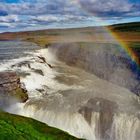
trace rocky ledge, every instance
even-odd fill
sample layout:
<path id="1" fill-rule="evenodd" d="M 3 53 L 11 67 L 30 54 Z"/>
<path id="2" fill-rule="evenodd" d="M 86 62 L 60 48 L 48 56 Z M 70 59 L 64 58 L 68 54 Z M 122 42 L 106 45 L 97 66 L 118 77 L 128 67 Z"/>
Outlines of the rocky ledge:
<path id="1" fill-rule="evenodd" d="M 22 102 L 26 102 L 28 98 L 27 90 L 24 87 L 21 83 L 20 81 L 20 77 L 14 72 L 0 72 L 0 106 L 7 105 L 8 105 L 14 101 Z"/>

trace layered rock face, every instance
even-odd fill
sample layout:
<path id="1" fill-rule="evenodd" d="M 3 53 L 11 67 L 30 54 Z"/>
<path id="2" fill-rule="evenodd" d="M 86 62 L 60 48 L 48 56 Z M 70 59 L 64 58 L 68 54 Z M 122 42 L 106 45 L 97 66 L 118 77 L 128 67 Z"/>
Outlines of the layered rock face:
<path id="1" fill-rule="evenodd" d="M 28 95 L 26 90 L 23 85 L 22 85 L 20 81 L 20 77 L 14 72 L 0 72 L 0 106 L 3 106 L 11 104 L 13 101 L 24 102 L 26 102 L 28 98 Z"/>
<path id="2" fill-rule="evenodd" d="M 139 85 L 140 72 L 137 67 L 135 63 L 131 59 L 129 55 L 123 50 L 119 44 L 103 43 L 64 43 L 60 44 L 53 44 L 51 48 L 49 49 L 56 53 L 56 56 L 61 60 L 72 66 L 76 66 L 94 74 L 100 78 L 108 81 L 123 87 L 130 89 L 130 90 L 138 95 L 140 95 L 140 83 Z"/>

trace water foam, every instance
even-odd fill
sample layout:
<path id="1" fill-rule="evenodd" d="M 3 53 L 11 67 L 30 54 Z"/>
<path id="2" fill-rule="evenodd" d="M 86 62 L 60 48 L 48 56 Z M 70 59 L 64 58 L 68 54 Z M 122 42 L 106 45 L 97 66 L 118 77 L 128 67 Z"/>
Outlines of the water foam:
<path id="1" fill-rule="evenodd" d="M 99 126 L 101 112 L 92 112 L 91 119 L 91 123 L 90 125 L 82 115 L 78 111 L 70 111 L 68 107 L 67 111 L 62 107 L 61 111 L 56 109 L 60 105 L 56 102 L 55 108 L 49 109 L 47 106 L 47 101 L 48 103 L 47 97 L 51 97 L 49 99 L 55 98 L 56 96 L 60 95 L 64 98 L 59 98 L 61 103 L 60 107 L 65 106 L 68 98 L 70 102 L 74 103 L 84 98 L 83 104 L 87 102 L 87 99 L 93 96 L 93 93 L 89 93 L 79 94 L 74 93 L 69 97 L 70 92 L 64 96 L 61 94 L 59 94 L 59 91 L 80 90 L 82 91 L 83 87 L 75 85 L 69 85 L 62 83 L 58 82 L 55 77 L 62 74 L 58 72 L 55 68 L 56 66 L 61 64 L 57 60 L 49 51 L 48 49 L 42 49 L 30 54 L 31 55 L 23 58 L 8 61 L 1 65 L 0 71 L 5 70 L 11 70 L 25 72 L 30 74 L 24 77 L 21 77 L 21 80 L 25 85 L 28 91 L 30 97 L 28 102 L 24 104 L 18 103 L 7 108 L 6 111 L 17 114 L 25 116 L 34 118 L 38 120 L 46 123 L 51 126 L 59 128 L 70 133 L 70 134 L 80 138 L 85 138 L 89 140 L 102 140 L 100 135 Z M 125 140 L 123 139 L 132 140 L 139 140 L 140 136 L 139 135 L 138 130 L 140 130 L 140 121 L 136 115 L 131 115 L 123 113 L 116 113 L 113 118 L 113 123 L 112 121 L 111 127 L 108 131 L 110 138 L 105 140 Z M 99 78 L 94 77 L 95 81 L 93 82 L 95 85 L 92 87 L 96 87 L 96 85 L 102 85 L 98 88 L 102 88 L 100 92 L 105 91 L 106 95 L 108 91 L 112 92 L 114 88 L 114 98 L 117 96 L 123 100 L 126 96 L 120 93 L 123 91 L 130 93 L 128 91 L 118 87 L 119 86 L 113 86 L 113 84 L 107 84 L 107 82 L 97 79 Z M 29 61 L 30 67 L 28 65 L 24 65 L 20 67 L 17 66 L 17 64 L 24 61 Z M 38 56 L 44 57 L 47 62 L 46 63 L 42 63 Z M 38 69 L 43 72 L 43 76 L 33 70 Z M 39 106 L 45 99 L 45 105 L 40 107 Z M 108 89 L 106 90 L 106 86 L 104 84 L 108 87 L 110 85 L 112 86 L 112 89 Z M 42 93 L 36 89 L 42 89 L 46 90 Z M 48 63 L 54 66 L 53 68 L 48 67 Z M 86 87 L 88 80 L 83 81 Z M 118 90 L 118 95 L 115 95 L 115 89 Z M 39 102 L 32 103 L 35 99 Z M 68 70 L 71 74 L 71 71 L 68 67 Z M 97 91 L 100 89 L 95 89 L 93 90 Z M 16 65 L 13 68 L 12 65 Z M 72 74 L 71 77 L 75 77 Z M 83 97 L 79 96 L 77 95 L 82 95 Z M 73 103 L 73 109 L 75 106 Z M 48 94 L 53 96 L 48 96 Z M 101 93 L 102 96 L 104 93 Z M 98 84 L 101 82 L 102 84 Z"/>

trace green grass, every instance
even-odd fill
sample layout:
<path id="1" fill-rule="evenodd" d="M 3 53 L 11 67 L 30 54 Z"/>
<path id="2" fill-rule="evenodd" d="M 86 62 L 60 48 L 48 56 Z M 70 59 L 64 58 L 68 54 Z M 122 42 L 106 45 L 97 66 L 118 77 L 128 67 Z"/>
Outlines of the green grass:
<path id="1" fill-rule="evenodd" d="M 135 22 L 131 23 L 126 23 L 118 24 L 110 26 L 114 31 L 129 32 L 127 31 L 132 32 L 140 32 L 140 22 Z"/>
<path id="2" fill-rule="evenodd" d="M 50 127 L 43 123 L 37 121 L 33 119 L 19 116 L 10 114 L 9 113 L 1 112 L 0 113 L 0 140 L 77 140 L 79 139 L 74 137 L 67 134 L 67 133 L 55 128 Z"/>
<path id="3" fill-rule="evenodd" d="M 140 49 L 140 42 L 133 42 L 128 44 L 130 48 Z"/>

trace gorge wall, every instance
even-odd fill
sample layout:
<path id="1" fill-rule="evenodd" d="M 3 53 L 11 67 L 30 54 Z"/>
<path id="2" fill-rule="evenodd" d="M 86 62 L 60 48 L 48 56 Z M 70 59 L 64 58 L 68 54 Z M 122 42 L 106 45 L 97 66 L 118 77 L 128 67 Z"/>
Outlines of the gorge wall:
<path id="1" fill-rule="evenodd" d="M 26 102 L 28 99 L 28 95 L 26 90 L 23 86 L 20 81 L 20 77 L 14 72 L 0 72 L 0 107 L 2 108 L 6 106 L 11 104 L 16 101 L 21 102 Z"/>
<path id="2" fill-rule="evenodd" d="M 140 76 L 140 72 L 138 67 L 136 63 L 133 61 L 131 59 L 128 55 L 121 47 L 119 44 L 103 43 L 84 43 L 80 42 L 82 43 L 67 43 L 53 44 L 50 48 L 50 49 L 53 53 L 55 52 L 58 59 L 62 61 L 67 63 L 67 64 L 72 66 L 76 66 L 96 75 L 97 76 L 102 79 L 104 79 L 108 81 L 118 85 L 129 89 L 133 92 L 138 95 L 140 95 L 140 82 L 139 84 Z"/>

